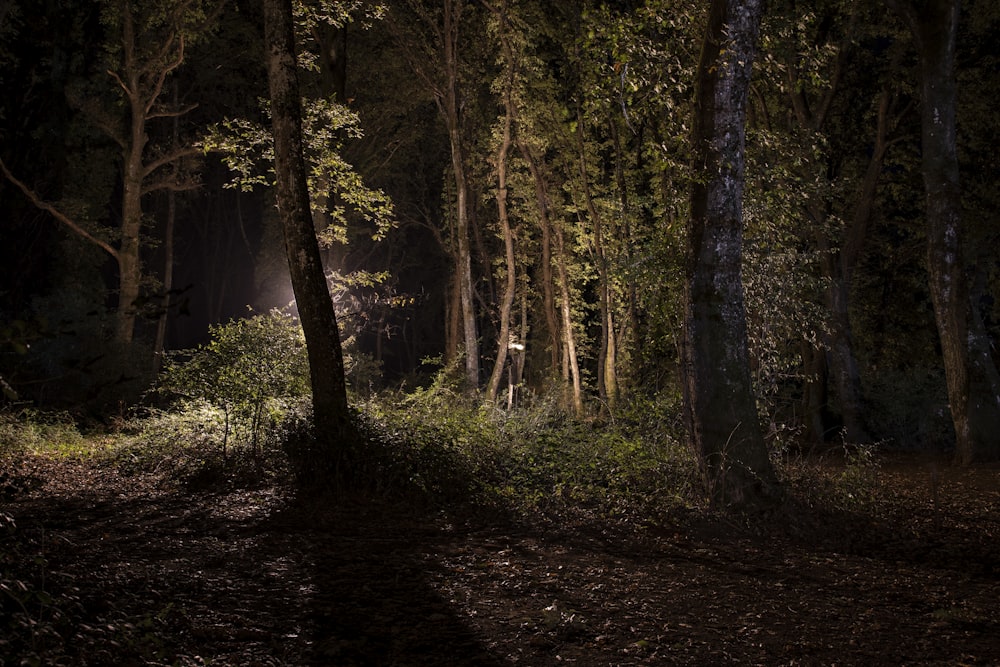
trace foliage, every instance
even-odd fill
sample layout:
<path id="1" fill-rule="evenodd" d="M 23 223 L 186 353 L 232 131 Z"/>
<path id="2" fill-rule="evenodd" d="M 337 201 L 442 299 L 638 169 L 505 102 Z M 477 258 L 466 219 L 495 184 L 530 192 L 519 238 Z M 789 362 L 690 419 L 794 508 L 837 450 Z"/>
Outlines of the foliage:
<path id="1" fill-rule="evenodd" d="M 296 0 L 293 4 L 293 13 L 299 51 L 298 56 L 298 65 L 304 69 L 313 71 L 320 70 L 320 57 L 317 52 L 323 47 L 317 41 L 316 36 L 319 28 L 323 25 L 341 29 L 352 23 L 358 23 L 365 28 L 371 27 L 372 22 L 382 19 L 387 9 L 385 4 L 364 0 Z"/>
<path id="2" fill-rule="evenodd" d="M 748 227 L 744 243 L 743 264 L 743 282 L 747 313 L 747 330 L 753 382 L 762 416 L 789 415 L 794 409 L 797 389 L 804 378 L 800 352 L 803 345 L 823 347 L 824 335 L 828 332 L 827 314 L 816 302 L 825 282 L 817 275 L 821 253 L 802 248 L 796 237 L 795 226 L 802 223 L 798 220 L 751 208 L 745 215 Z"/>
<path id="3" fill-rule="evenodd" d="M 331 100 L 307 99 L 303 101 L 303 133 L 306 144 L 305 153 L 313 211 L 327 211 L 333 224 L 320 232 L 320 238 L 325 244 L 346 243 L 348 215 L 353 212 L 374 226 L 373 237 L 382 237 L 393 223 L 391 202 L 382 191 L 367 187 L 360 176 L 342 156 L 342 145 L 345 138 L 360 138 L 362 134 L 359 116 L 344 105 Z M 274 148 L 270 128 L 246 118 L 228 119 L 212 127 L 201 142 L 205 152 L 220 152 L 223 161 L 233 174 L 233 179 L 227 186 L 249 191 L 258 186 L 271 186 L 274 182 Z M 269 104 L 262 100 L 261 105 L 269 117 Z"/>
<path id="4" fill-rule="evenodd" d="M 608 514 L 631 513 L 653 515 L 676 504 L 692 502 L 696 470 L 689 452 L 671 434 L 677 425 L 676 402 L 652 401 L 622 408 L 615 423 L 598 425 L 569 416 L 554 397 L 530 400 L 510 412 L 463 396 L 453 375 L 442 372 L 433 385 L 406 395 L 382 394 L 362 405 L 359 416 L 373 446 L 366 451 L 370 468 L 365 473 L 378 480 L 375 488 L 386 495 L 412 494 L 437 501 L 473 501 L 487 506 L 558 510 L 567 507 L 585 507 Z"/>
<path id="5" fill-rule="evenodd" d="M 877 456 L 877 446 L 870 444 L 844 446 L 846 463 L 845 468 L 836 479 L 836 488 L 843 509 L 870 510 L 878 497 L 878 478 L 879 462 Z"/>
<path id="6" fill-rule="evenodd" d="M 72 417 L 64 412 L 42 412 L 29 408 L 0 412 L 0 459 L 9 459 L 43 451 L 54 451 L 66 455 L 83 450 L 85 446 L 85 441 Z"/>
<path id="7" fill-rule="evenodd" d="M 252 439 L 231 433 L 224 411 L 205 402 L 191 401 L 168 411 L 154 410 L 134 415 L 123 424 L 121 432 L 114 437 L 106 455 L 110 464 L 125 475 L 157 475 L 168 483 L 195 489 L 217 489 L 224 486 L 250 487 L 289 480 L 289 467 L 284 452 L 284 445 L 295 425 L 308 415 L 308 401 L 285 400 L 280 402 L 280 411 L 274 410 Z"/>
<path id="8" fill-rule="evenodd" d="M 297 320 L 286 312 L 275 309 L 268 313 L 211 327 L 212 341 L 192 351 L 174 355 L 166 366 L 160 385 L 161 390 L 191 400 L 201 400 L 221 410 L 224 418 L 223 449 L 227 446 L 231 431 L 256 447 L 269 424 L 280 420 L 285 402 L 307 396 L 309 391 L 309 371 L 304 337 Z"/>

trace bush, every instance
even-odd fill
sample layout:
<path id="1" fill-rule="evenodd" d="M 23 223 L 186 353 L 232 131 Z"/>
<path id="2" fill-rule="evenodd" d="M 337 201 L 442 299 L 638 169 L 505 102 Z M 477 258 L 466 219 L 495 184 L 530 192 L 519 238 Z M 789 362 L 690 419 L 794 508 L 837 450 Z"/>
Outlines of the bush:
<path id="1" fill-rule="evenodd" d="M 108 455 L 115 466 L 124 474 L 154 474 L 189 488 L 206 488 L 229 484 L 247 486 L 288 480 L 289 466 L 283 450 L 289 427 L 306 408 L 303 402 L 284 402 L 281 408 L 281 418 L 270 422 L 255 439 L 233 438 L 224 410 L 203 401 L 188 401 L 169 411 L 153 410 L 125 422 Z"/>
<path id="2" fill-rule="evenodd" d="M 434 501 L 463 499 L 481 504 L 523 508 L 554 508 L 578 505 L 609 513 L 628 511 L 641 512 L 690 500 L 697 471 L 689 451 L 673 438 L 665 424 L 676 425 L 677 414 L 651 413 L 638 406 L 613 423 L 599 427 L 569 415 L 550 399 L 535 400 L 509 412 L 457 393 L 450 383 L 435 382 L 431 387 L 407 395 L 383 394 L 362 405 L 361 418 L 369 443 L 360 474 L 376 476 L 384 493 L 420 494 Z"/>
<path id="3" fill-rule="evenodd" d="M 162 391 L 190 401 L 205 403 L 221 410 L 223 417 L 223 456 L 231 436 L 238 441 L 248 441 L 255 450 L 267 436 L 267 430 L 283 419 L 286 404 L 309 395 L 310 390 L 308 361 L 304 337 L 297 319 L 277 308 L 266 314 L 211 327 L 211 342 L 194 350 L 173 355 L 166 367 L 160 385 Z"/>

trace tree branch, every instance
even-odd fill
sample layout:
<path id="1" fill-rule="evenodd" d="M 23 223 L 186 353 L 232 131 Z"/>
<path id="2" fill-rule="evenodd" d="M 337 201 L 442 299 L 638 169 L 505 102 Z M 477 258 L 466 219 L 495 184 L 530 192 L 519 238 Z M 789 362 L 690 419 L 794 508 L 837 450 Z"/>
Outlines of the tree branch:
<path id="1" fill-rule="evenodd" d="M 153 107 L 161 92 L 166 78 L 169 74 L 183 63 L 184 58 L 185 46 L 184 37 L 182 33 L 178 33 L 177 37 L 178 41 L 177 56 L 174 60 L 166 65 L 159 71 L 144 110 L 148 119 Z M 174 41 L 172 36 L 166 43 L 162 52 L 165 56 Z"/>
<path id="2" fill-rule="evenodd" d="M 142 194 L 145 195 L 155 191 L 165 190 L 175 192 L 179 192 L 192 191 L 197 189 L 202 185 L 199 181 L 192 179 L 179 180 L 171 176 L 166 176 L 150 183 L 142 188 Z"/>
<path id="3" fill-rule="evenodd" d="M 42 200 L 34 191 L 14 176 L 8 169 L 4 162 L 0 158 L 0 170 L 7 179 L 25 194 L 36 207 L 49 213 L 60 222 L 67 226 L 78 235 L 104 250 L 117 260 L 119 256 L 118 251 L 106 242 L 93 236 L 74 221 L 51 204 Z"/>
<path id="4" fill-rule="evenodd" d="M 200 154 L 201 150 L 193 146 L 187 146 L 178 148 L 161 156 L 144 166 L 143 171 L 143 178 L 148 176 L 160 168 L 183 158 Z"/>
<path id="5" fill-rule="evenodd" d="M 185 115 L 198 107 L 198 103 L 194 103 L 172 110 L 167 110 L 152 112 L 147 116 L 147 120 L 159 118 L 175 118 Z"/>

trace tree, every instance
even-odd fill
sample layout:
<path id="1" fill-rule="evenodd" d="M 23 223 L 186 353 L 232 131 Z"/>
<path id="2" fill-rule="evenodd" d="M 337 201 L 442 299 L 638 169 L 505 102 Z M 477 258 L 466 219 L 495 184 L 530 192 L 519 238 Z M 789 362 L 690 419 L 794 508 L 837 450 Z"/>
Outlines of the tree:
<path id="1" fill-rule="evenodd" d="M 510 41 L 506 2 L 501 2 L 500 6 L 495 8 L 484 2 L 487 7 L 495 16 L 497 32 L 506 66 L 499 85 L 504 113 L 499 147 L 496 158 L 498 222 L 500 226 L 505 250 L 505 281 L 502 291 L 502 300 L 499 310 L 499 327 L 497 339 L 497 354 L 486 390 L 486 399 L 495 400 L 511 343 L 510 330 L 510 319 L 516 291 L 517 282 L 514 238 L 507 206 L 508 190 L 508 154 L 513 144 L 512 131 L 515 113 L 512 91 L 515 82 L 517 67 Z"/>
<path id="2" fill-rule="evenodd" d="M 319 447 L 316 460 L 305 463 L 330 464 L 318 458 L 332 455 L 335 468 L 342 462 L 349 446 L 353 443 L 342 354 L 336 317 L 324 272 L 312 217 L 303 152 L 301 99 L 299 92 L 291 0 L 264 0 L 265 41 L 271 108 L 277 202 L 284 232 L 285 245 L 293 289 L 306 342 L 309 362 L 314 420 Z"/>
<path id="3" fill-rule="evenodd" d="M 75 90 L 68 91 L 71 99 L 119 148 L 121 157 L 120 171 L 121 185 L 120 220 L 113 239 L 105 238 L 101 231 L 91 230 L 36 194 L 33 189 L 16 178 L 0 163 L 4 175 L 41 209 L 45 210 L 75 233 L 108 253 L 116 262 L 118 269 L 118 297 L 114 341 L 127 347 L 133 340 L 142 280 L 143 197 L 152 192 L 165 189 L 181 190 L 197 187 L 193 180 L 166 169 L 199 151 L 191 144 L 160 151 L 149 145 L 149 124 L 156 119 L 178 117 L 192 110 L 195 106 L 165 107 L 160 100 L 166 81 L 183 63 L 187 44 L 205 33 L 211 26 L 202 0 L 164 0 L 139 7 L 123 0 L 104 0 L 101 19 L 108 29 L 110 61 L 107 73 L 114 85 L 116 95 L 110 99 L 103 94 L 90 94 Z"/>
<path id="4" fill-rule="evenodd" d="M 864 419 L 860 376 L 854 348 L 849 309 L 851 279 L 870 216 L 861 212 L 845 230 L 843 248 L 837 247 L 836 239 L 831 239 L 837 205 L 831 199 L 838 173 L 836 163 L 841 156 L 832 154 L 831 148 L 851 144 L 847 141 L 828 142 L 824 135 L 831 134 L 828 127 L 834 104 L 843 91 L 844 72 L 857 39 L 858 7 L 852 4 L 845 8 L 849 16 L 838 15 L 839 4 L 832 8 L 824 8 L 808 18 L 796 15 L 791 18 L 784 39 L 786 52 L 782 62 L 779 88 L 787 99 L 789 123 L 794 117 L 794 126 L 784 130 L 789 139 L 801 135 L 807 146 L 795 154 L 792 171 L 802 182 L 795 190 L 797 197 L 821 169 L 825 176 L 818 192 L 809 197 L 803 207 L 818 250 L 826 286 L 827 330 L 822 338 L 828 353 L 811 341 L 803 341 L 807 394 L 810 400 L 821 394 L 825 400 L 807 403 L 808 438 L 822 443 L 826 434 L 820 410 L 826 402 L 826 386 L 818 387 L 820 380 L 832 379 L 839 398 L 843 438 L 850 442 L 866 442 L 870 439 Z M 879 140 L 872 157 L 865 191 L 869 200 L 873 197 L 885 150 L 884 134 L 886 109 L 879 109 Z M 859 202 L 859 211 L 870 210 L 870 201 Z M 818 160 L 804 158 L 803 154 L 817 156 Z M 820 159 L 827 164 L 813 164 Z"/>
<path id="5" fill-rule="evenodd" d="M 463 105 L 460 76 L 460 51 L 464 3 L 460 0 L 440 0 L 440 13 L 424 0 L 406 0 L 402 4 L 409 8 L 411 24 L 405 30 L 391 14 L 388 23 L 399 41 L 407 41 L 409 33 L 424 32 L 423 41 L 405 45 L 403 51 L 411 68 L 432 94 L 445 125 L 448 137 L 451 174 L 454 181 L 455 214 L 454 239 L 455 284 L 459 303 L 465 359 L 465 378 L 468 391 L 475 391 L 479 385 L 480 369 L 478 327 L 475 308 L 470 239 L 472 221 L 471 210 L 473 206 L 463 140 Z"/>
<path id="6" fill-rule="evenodd" d="M 715 506 L 747 510 L 759 508 L 778 499 L 778 485 L 759 427 L 750 375 L 741 269 L 745 123 L 748 90 L 763 7 L 761 0 L 712 0 L 697 73 L 696 107 L 692 139 L 694 174 L 688 234 L 686 292 L 683 353 L 683 384 L 686 416 L 690 437 Z"/>
<path id="7" fill-rule="evenodd" d="M 927 263 L 932 300 L 943 356 L 949 401 L 956 438 L 956 460 L 965 465 L 980 461 L 1000 460 L 1000 376 L 991 356 L 990 343 L 978 307 L 971 300 L 964 259 L 962 209 L 957 143 L 955 58 L 960 8 L 960 0 L 929 0 L 922 2 L 907 0 L 886 0 L 903 19 L 913 34 L 918 53 L 921 91 L 922 169 L 926 193 Z"/>

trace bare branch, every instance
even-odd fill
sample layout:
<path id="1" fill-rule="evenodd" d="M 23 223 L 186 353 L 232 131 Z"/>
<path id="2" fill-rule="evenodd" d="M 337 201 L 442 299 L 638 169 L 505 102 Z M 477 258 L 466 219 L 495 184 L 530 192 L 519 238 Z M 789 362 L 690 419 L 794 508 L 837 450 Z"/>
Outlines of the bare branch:
<path id="1" fill-rule="evenodd" d="M 152 112 L 147 116 L 147 120 L 159 118 L 175 118 L 185 115 L 198 107 L 198 103 L 194 103 L 172 110 L 165 110 Z"/>
<path id="2" fill-rule="evenodd" d="M 153 106 L 161 93 L 166 78 L 169 74 L 183 63 L 185 48 L 184 37 L 182 33 L 177 33 L 178 43 L 177 56 L 173 61 L 162 68 L 159 73 L 154 84 L 145 107 L 145 115 L 149 117 Z M 172 36 L 166 43 L 162 52 L 166 54 L 167 48 L 171 46 L 174 40 Z"/>
<path id="3" fill-rule="evenodd" d="M 8 180 L 24 193 L 27 198 L 38 208 L 45 211 L 83 238 L 104 250 L 117 260 L 119 255 L 117 250 L 106 242 L 93 236 L 74 221 L 51 204 L 42 200 L 34 191 L 14 176 L 8 169 L 4 162 L 0 158 L 0 169 Z"/>
<path id="4" fill-rule="evenodd" d="M 107 72 L 118 84 L 120 88 L 124 91 L 127 97 L 131 98 L 133 93 L 118 74 L 112 70 L 108 68 Z"/>
<path id="5" fill-rule="evenodd" d="M 201 149 L 193 146 L 187 146 L 175 149 L 157 158 L 143 167 L 143 178 L 147 177 L 158 169 L 183 158 L 201 154 Z"/>

